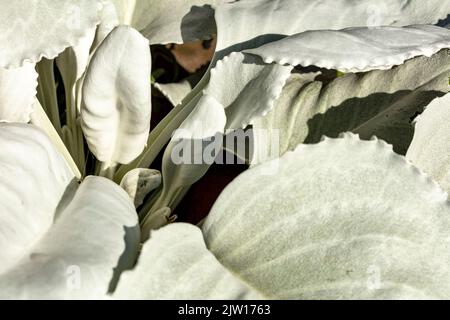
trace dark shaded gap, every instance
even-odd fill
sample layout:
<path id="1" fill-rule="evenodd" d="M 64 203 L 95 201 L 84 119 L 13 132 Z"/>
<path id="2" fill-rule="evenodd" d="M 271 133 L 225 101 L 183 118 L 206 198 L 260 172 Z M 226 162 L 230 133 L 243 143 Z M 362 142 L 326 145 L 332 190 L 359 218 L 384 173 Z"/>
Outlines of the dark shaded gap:
<path id="1" fill-rule="evenodd" d="M 310 144 L 318 143 L 323 135 L 333 138 L 338 137 L 340 133 L 349 131 L 360 135 L 362 139 L 369 140 L 373 135 L 393 145 L 395 152 L 402 155 L 406 154 L 408 148 L 412 140 L 414 133 L 414 128 L 411 121 L 418 115 L 423 112 L 424 108 L 434 99 L 445 94 L 439 91 L 417 91 L 402 90 L 392 94 L 384 93 L 375 93 L 363 98 L 356 98 L 348 99 L 339 106 L 333 107 L 323 114 L 318 114 L 311 118 L 308 122 L 309 133 L 304 142 Z M 390 107 L 383 110 L 382 106 Z"/>

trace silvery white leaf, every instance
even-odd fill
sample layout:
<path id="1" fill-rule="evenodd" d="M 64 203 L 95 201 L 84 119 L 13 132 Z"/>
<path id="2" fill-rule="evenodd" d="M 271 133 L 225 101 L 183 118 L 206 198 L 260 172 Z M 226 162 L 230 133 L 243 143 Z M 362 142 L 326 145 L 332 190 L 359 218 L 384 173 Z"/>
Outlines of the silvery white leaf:
<path id="1" fill-rule="evenodd" d="M 240 53 L 232 53 L 217 62 L 215 66 L 211 70 L 211 77 L 207 86 L 204 91 L 207 95 L 212 96 L 224 106 L 227 117 L 227 129 L 241 129 L 252 123 L 254 119 L 269 112 L 279 96 L 286 81 L 289 77 L 293 68 L 292 66 L 270 65 L 265 64 L 258 58 L 251 55 Z"/>
<path id="2" fill-rule="evenodd" d="M 0 275 L 0 297 L 4 299 L 101 299 L 105 297 L 108 291 L 114 288 L 120 272 L 133 266 L 137 255 L 140 238 L 136 212 L 126 193 L 111 181 L 100 177 L 88 177 L 81 185 L 71 199 L 65 207 L 60 209 L 53 225 L 28 251 L 22 253 L 21 257 L 14 267 Z"/>
<path id="3" fill-rule="evenodd" d="M 0 67 L 20 67 L 26 62 L 36 63 L 43 57 L 50 59 L 54 58 L 68 47 L 76 45 L 80 39 L 86 36 L 86 31 L 95 27 L 99 20 L 98 15 L 101 6 L 99 0 L 67 0 L 55 1 L 51 0 L 33 1 L 12 1 L 2 0 L 0 5 L 2 9 L 0 13 Z"/>
<path id="4" fill-rule="evenodd" d="M 64 81 L 67 83 L 66 90 L 71 91 L 72 87 L 82 76 L 86 70 L 89 61 L 90 55 L 90 49 L 92 45 L 95 35 L 95 28 L 91 28 L 93 29 L 88 30 L 87 35 L 81 39 L 76 46 L 68 48 L 56 58 L 56 63 L 60 71 Z M 67 85 L 71 83 L 72 86 Z"/>
<path id="5" fill-rule="evenodd" d="M 31 125 L 2 123 L 0 127 L 0 138 L 2 149 L 0 156 L 0 170 L 2 178 L 0 184 L 0 240 L 2 249 L 0 255 L 2 263 L 0 269 L 0 298 L 5 299 L 56 299 L 77 298 L 90 299 L 103 297 L 116 282 L 118 273 L 132 266 L 137 253 L 139 238 L 139 232 L 136 212 L 126 193 L 116 185 L 107 179 L 89 176 L 79 187 L 77 180 L 65 162 L 44 133 Z"/>
<path id="6" fill-rule="evenodd" d="M 66 113 L 66 124 L 61 131 L 65 141 L 71 151 L 72 155 L 80 169 L 84 171 L 85 163 L 84 144 L 82 132 L 79 122 L 82 101 L 81 97 L 82 85 L 87 67 L 90 60 L 90 49 L 94 40 L 96 28 L 88 29 L 86 36 L 80 39 L 77 45 L 68 48 L 55 59 L 56 64 L 60 72 L 63 82 L 65 95 Z M 58 102 L 50 113 L 52 115 L 59 112 Z M 44 93 L 48 94 L 56 94 L 56 87 L 53 93 L 48 92 L 54 88 L 49 88 L 50 90 Z M 57 127 L 60 121 L 54 125 Z M 50 77 L 54 76 L 51 73 Z"/>
<path id="7" fill-rule="evenodd" d="M 139 31 L 148 38 L 151 44 L 182 43 L 206 38 L 216 32 L 214 18 L 214 11 L 211 6 L 221 2 L 221 0 L 166 0 L 162 1 L 158 0 L 112 0 L 117 10 L 120 22 L 133 27 Z"/>
<path id="8" fill-rule="evenodd" d="M 266 115 L 255 119 L 253 124 L 252 133 L 252 149 L 245 150 L 243 158 L 247 159 L 252 166 L 279 157 L 287 151 L 296 147 L 299 143 L 303 142 L 302 138 L 297 136 L 297 132 L 302 130 L 297 125 L 296 119 L 301 115 L 302 110 L 296 108 L 297 104 L 294 103 L 301 89 L 313 81 L 320 73 L 293 73 L 287 81 L 279 98 L 275 103 L 273 110 Z M 232 152 L 237 154 L 236 149 Z"/>
<path id="9" fill-rule="evenodd" d="M 450 30 L 443 28 L 426 25 L 417 25 L 404 27 L 350 28 L 337 31 L 333 30 L 309 31 L 288 37 L 281 40 L 272 42 L 257 48 L 244 51 L 262 57 L 266 63 L 272 63 L 308 66 L 312 65 L 323 68 L 336 69 L 342 72 L 365 72 L 376 69 L 388 69 L 416 56 L 431 56 L 442 49 L 450 47 Z"/>
<path id="10" fill-rule="evenodd" d="M 221 194 L 203 225 L 204 236 L 207 246 L 223 265 L 265 296 L 276 298 L 320 299 L 367 299 L 450 298 L 449 268 L 450 258 L 449 250 L 450 208 L 446 193 L 414 167 L 402 156 L 396 154 L 382 140 L 362 141 L 350 134 L 338 139 L 326 139 L 318 145 L 300 145 L 295 151 L 287 153 L 279 159 L 256 166 L 240 175 Z"/>
<path id="11" fill-rule="evenodd" d="M 450 98 L 450 94 L 446 94 L 444 97 L 435 99 L 431 103 L 419 117 L 415 123 L 415 131 L 413 140 L 407 152 L 406 157 L 415 165 L 433 178 L 450 194 Z"/>
<path id="12" fill-rule="evenodd" d="M 38 84 L 37 79 L 38 75 L 35 69 L 35 65 L 30 63 L 25 63 L 22 67 L 14 69 L 5 69 L 0 67 L 0 121 L 17 122 L 26 123 L 30 121 L 30 116 L 33 111 L 33 104 L 37 91 L 36 89 Z"/>
<path id="13" fill-rule="evenodd" d="M 200 229 L 192 225 L 177 223 L 165 227 L 157 231 L 152 231 L 150 238 L 144 245 L 137 265 L 134 270 L 122 273 L 114 298 L 123 299 L 196 299 L 200 300 L 209 299 L 230 299 L 234 300 L 241 299 L 261 299 L 262 297 L 248 287 L 236 277 L 224 268 L 206 248 Z"/>
<path id="14" fill-rule="evenodd" d="M 139 155 L 144 148 L 149 132 L 151 112 L 151 93 L 150 82 L 151 62 L 150 51 L 147 40 L 134 29 L 124 26 L 119 26 L 113 30 L 96 51 L 90 63 L 83 85 L 83 98 L 81 114 L 81 120 L 82 128 L 90 149 L 97 159 L 109 165 L 120 163 L 129 163 Z"/>
<path id="15" fill-rule="evenodd" d="M 240 51 L 244 49 L 256 48 L 266 43 L 281 39 L 286 36 L 297 34 L 310 30 L 337 30 L 352 27 L 402 26 L 418 24 L 434 24 L 440 19 L 447 17 L 450 9 L 450 2 L 438 0 L 424 1 L 419 0 L 401 1 L 382 0 L 375 3 L 370 0 L 361 0 L 356 3 L 352 0 L 329 0 L 321 1 L 299 0 L 282 0 L 278 1 L 266 0 L 250 0 L 246 1 L 239 1 L 228 4 L 223 4 L 217 7 L 215 16 L 218 30 L 217 50 L 220 58 L 232 51 Z"/>
<path id="16" fill-rule="evenodd" d="M 269 136 L 259 140 L 259 136 L 255 135 L 254 155 L 264 154 L 261 149 L 271 153 L 272 134 L 280 135 L 278 147 L 280 155 L 288 150 L 292 150 L 300 143 L 317 143 L 322 135 L 337 137 L 339 133 L 350 131 L 360 134 L 363 139 L 369 139 L 374 135 L 394 145 L 394 151 L 404 155 L 412 139 L 414 130 L 410 120 L 436 97 L 447 92 L 450 73 L 448 50 L 443 50 L 430 58 L 419 57 L 406 62 L 402 65 L 387 71 L 379 70 L 361 74 L 347 74 L 338 78 L 327 84 L 317 81 L 306 83 L 298 79 L 296 75 L 289 81 L 272 111 L 266 116 L 255 120 L 254 130 L 267 132 Z M 255 159 L 254 164 L 259 162 Z"/>
<path id="17" fill-rule="evenodd" d="M 0 205 L 0 245 L 2 249 L 0 253 L 0 274 L 14 265 L 24 251 L 41 238 L 51 225 L 60 200 L 69 184 L 75 177 L 59 153 L 54 149 L 52 144 L 45 134 L 33 126 L 22 124 L 14 124 L 0 123 L 0 138 L 1 142 L 0 163 L 0 173 L 2 178 L 0 182 L 0 194 L 1 198 Z"/>

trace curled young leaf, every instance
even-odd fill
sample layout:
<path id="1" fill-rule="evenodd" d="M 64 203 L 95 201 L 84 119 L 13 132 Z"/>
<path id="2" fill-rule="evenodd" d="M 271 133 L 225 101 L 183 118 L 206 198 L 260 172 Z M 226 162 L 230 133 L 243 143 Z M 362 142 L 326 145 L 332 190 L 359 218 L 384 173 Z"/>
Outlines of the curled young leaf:
<path id="1" fill-rule="evenodd" d="M 143 202 L 145 197 L 152 191 L 158 188 L 161 184 L 161 174 L 159 171 L 151 169 L 138 168 L 128 172 L 121 181 L 120 185 L 127 193 L 130 197 L 134 203 L 135 207 L 140 206 Z"/>
<path id="2" fill-rule="evenodd" d="M 118 26 L 110 34 L 102 43 L 91 60 L 83 85 L 83 100 L 81 110 L 81 125 L 90 149 L 97 158 L 108 166 L 113 166 L 118 163 L 125 164 L 130 162 L 138 156 L 144 148 L 149 133 L 151 112 L 151 91 L 150 82 L 151 62 L 150 51 L 147 40 L 134 29 L 124 26 Z"/>

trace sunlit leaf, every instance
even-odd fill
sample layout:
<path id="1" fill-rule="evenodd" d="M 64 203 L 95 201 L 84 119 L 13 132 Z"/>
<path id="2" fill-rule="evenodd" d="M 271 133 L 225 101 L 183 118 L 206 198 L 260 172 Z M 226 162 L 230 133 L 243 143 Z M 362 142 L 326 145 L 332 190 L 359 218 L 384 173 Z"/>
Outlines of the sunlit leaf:
<path id="1" fill-rule="evenodd" d="M 415 165 L 433 178 L 450 194 L 450 101 L 450 94 L 446 94 L 444 97 L 433 100 L 431 104 L 427 107 L 423 114 L 420 115 L 415 124 L 415 132 L 413 140 L 408 150 L 406 157 Z"/>
<path id="2" fill-rule="evenodd" d="M 0 121 L 19 122 L 26 123 L 30 121 L 30 116 L 33 111 L 33 105 L 37 90 L 37 78 L 38 76 L 34 64 L 27 63 L 22 67 L 15 69 L 7 70 L 9 69 L 0 68 Z"/>
<path id="3" fill-rule="evenodd" d="M 143 248 L 137 265 L 134 270 L 123 273 L 114 297 L 121 299 L 206 299 L 261 299 L 261 296 L 247 286 L 223 267 L 207 249 L 204 243 L 201 230 L 191 225 L 177 223 L 152 232 L 150 238 Z"/>
<path id="4" fill-rule="evenodd" d="M 417 25 L 404 27 L 352 28 L 341 30 L 309 31 L 282 39 L 245 52 L 256 54 L 262 57 L 266 63 L 272 63 L 307 66 L 311 65 L 323 68 L 334 69 L 344 72 L 364 72 L 377 69 L 382 70 L 390 68 L 416 56 L 430 56 L 442 49 L 450 47 L 450 30 L 443 28 L 425 25 Z"/>
<path id="5" fill-rule="evenodd" d="M 450 208 L 446 193 L 401 156 L 394 153 L 382 140 L 363 142 L 351 134 L 339 139 L 328 139 L 317 145 L 301 145 L 294 151 L 285 154 L 282 158 L 259 165 L 243 173 L 230 184 L 220 196 L 203 225 L 204 236 L 207 246 L 225 267 L 266 296 L 274 298 L 323 299 L 341 299 L 446 298 L 450 297 L 449 268 L 450 256 L 449 252 Z"/>
<path id="6" fill-rule="evenodd" d="M 87 30 L 93 29 L 99 21 L 98 13 L 101 8 L 99 0 L 65 0 L 55 1 L 51 0 L 33 1 L 12 1 L 2 0 L 0 14 L 0 67 L 20 67 L 26 62 L 36 63 L 43 57 L 52 59 L 69 47 L 77 44 L 79 40 L 86 36 Z"/>
<path id="7" fill-rule="evenodd" d="M 216 33 L 214 18 L 214 9 L 210 6 L 220 2 L 220 0 L 166 0 L 162 1 L 158 0 L 112 0 L 116 7 L 120 23 L 131 26 L 142 33 L 153 44 L 181 43 L 198 40 L 202 40 Z"/>
<path id="8" fill-rule="evenodd" d="M 2 149 L 0 156 L 0 171 L 2 175 L 0 186 L 0 240 L 2 249 L 0 255 L 2 263 L 0 269 L 0 298 L 5 299 L 56 299 L 79 298 L 85 299 L 102 298 L 116 282 L 119 273 L 133 265 L 137 253 L 139 237 L 136 212 L 126 193 L 109 180 L 97 177 L 88 177 L 80 186 L 63 159 L 55 149 L 50 141 L 41 131 L 30 125 L 10 124 L 0 124 L 0 137 Z"/>
<path id="9" fill-rule="evenodd" d="M 266 43 L 281 39 L 286 36 L 297 34 L 309 30 L 337 30 L 352 27 L 403 26 L 418 24 L 434 24 L 447 17 L 450 9 L 450 2 L 438 0 L 424 1 L 419 0 L 403 1 L 397 1 L 385 0 L 374 2 L 370 0 L 361 0 L 356 3 L 352 0 L 329 0 L 321 1 L 299 0 L 284 0 L 280 1 L 264 0 L 250 0 L 248 1 L 239 1 L 218 6 L 215 14 L 218 34 L 217 49 L 220 58 L 230 52 L 259 47 Z"/>
<path id="10" fill-rule="evenodd" d="M 306 84 L 302 81 L 296 81 L 294 76 L 284 90 L 272 111 L 265 117 L 257 119 L 254 124 L 254 128 L 260 130 L 268 130 L 269 136 L 274 132 L 280 136 L 279 147 L 280 155 L 288 150 L 292 150 L 300 143 L 314 143 L 319 141 L 322 135 L 337 137 L 340 133 L 350 131 L 360 134 L 363 139 L 369 139 L 374 135 L 394 145 L 394 150 L 399 153 L 405 154 L 412 139 L 414 130 L 411 121 L 430 101 L 448 91 L 448 79 L 450 75 L 450 68 L 448 56 L 448 50 L 443 50 L 430 58 L 421 57 L 410 60 L 402 65 L 387 71 L 373 71 L 361 74 L 346 74 L 327 84 L 318 81 L 314 81 Z M 271 138 L 259 141 L 255 135 L 255 154 L 262 153 L 257 149 L 270 149 Z"/>
<path id="11" fill-rule="evenodd" d="M 151 90 L 150 86 L 151 60 L 148 41 L 134 29 L 125 26 L 121 26 L 114 29 L 100 46 L 94 55 L 89 66 L 83 86 L 83 100 L 81 114 L 82 128 L 90 149 L 97 158 L 108 166 L 113 166 L 118 163 L 129 163 L 141 153 L 147 140 L 149 132 L 151 112 Z"/>

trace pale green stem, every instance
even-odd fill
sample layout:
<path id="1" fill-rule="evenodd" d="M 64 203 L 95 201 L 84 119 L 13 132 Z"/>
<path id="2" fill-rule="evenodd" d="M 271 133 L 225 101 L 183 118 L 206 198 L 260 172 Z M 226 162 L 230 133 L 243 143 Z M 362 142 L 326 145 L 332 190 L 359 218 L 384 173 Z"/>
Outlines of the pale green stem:
<path id="1" fill-rule="evenodd" d="M 37 99 L 34 107 L 34 111 L 31 116 L 31 122 L 35 125 L 42 129 L 52 141 L 56 147 L 64 158 L 75 176 L 80 180 L 82 176 L 78 168 L 70 154 L 67 149 L 60 136 L 56 131 L 44 110 Z"/>
<path id="2" fill-rule="evenodd" d="M 67 84 L 67 88 L 72 88 L 72 90 L 66 90 L 66 110 L 67 126 L 70 130 L 71 134 L 71 144 L 70 151 L 74 159 L 77 164 L 79 169 L 84 172 L 85 164 L 84 139 L 79 121 L 79 114 L 77 106 L 77 100 L 79 99 L 79 95 L 78 84 L 74 85 Z"/>
<path id="3" fill-rule="evenodd" d="M 83 77 L 79 80 L 75 86 L 75 100 L 76 122 L 76 130 L 75 135 L 76 133 L 77 148 L 78 160 L 84 171 L 86 163 L 85 152 L 84 146 L 85 147 L 84 137 L 81 125 L 81 120 L 79 112 L 81 103 L 81 98 L 82 92 L 81 87 L 84 80 L 84 74 Z"/>
<path id="4" fill-rule="evenodd" d="M 98 175 L 102 177 L 108 178 L 108 179 L 112 180 L 117 168 L 117 164 L 113 163 L 104 163 L 102 162 L 100 166 L 99 172 Z"/>
<path id="5" fill-rule="evenodd" d="M 160 205 L 164 202 L 161 200 L 163 193 L 164 195 L 164 188 L 157 190 L 152 195 L 141 208 L 138 212 L 138 215 L 141 221 L 146 221 L 144 220 L 148 219 L 152 212 L 156 211 L 158 209 L 155 209 L 157 204 L 159 210 L 161 207 Z"/>
<path id="6" fill-rule="evenodd" d="M 72 150 L 73 148 L 73 143 L 74 145 L 72 133 L 69 127 L 68 126 L 64 126 L 62 129 L 63 136 L 63 140 L 66 146 L 67 150 Z M 72 155 L 71 157 L 73 158 Z"/>
<path id="7" fill-rule="evenodd" d="M 36 69 L 39 74 L 38 83 L 37 93 L 37 97 L 50 120 L 54 128 L 61 138 L 62 136 L 62 132 L 61 123 L 59 115 L 59 109 L 57 99 L 57 91 L 55 83 L 54 72 L 54 61 L 43 58 L 37 65 Z"/>
<path id="8" fill-rule="evenodd" d="M 77 121 L 77 128 L 76 132 L 77 136 L 77 151 L 79 162 L 84 173 L 86 165 L 86 160 L 84 146 L 84 137 L 79 119 Z"/>

